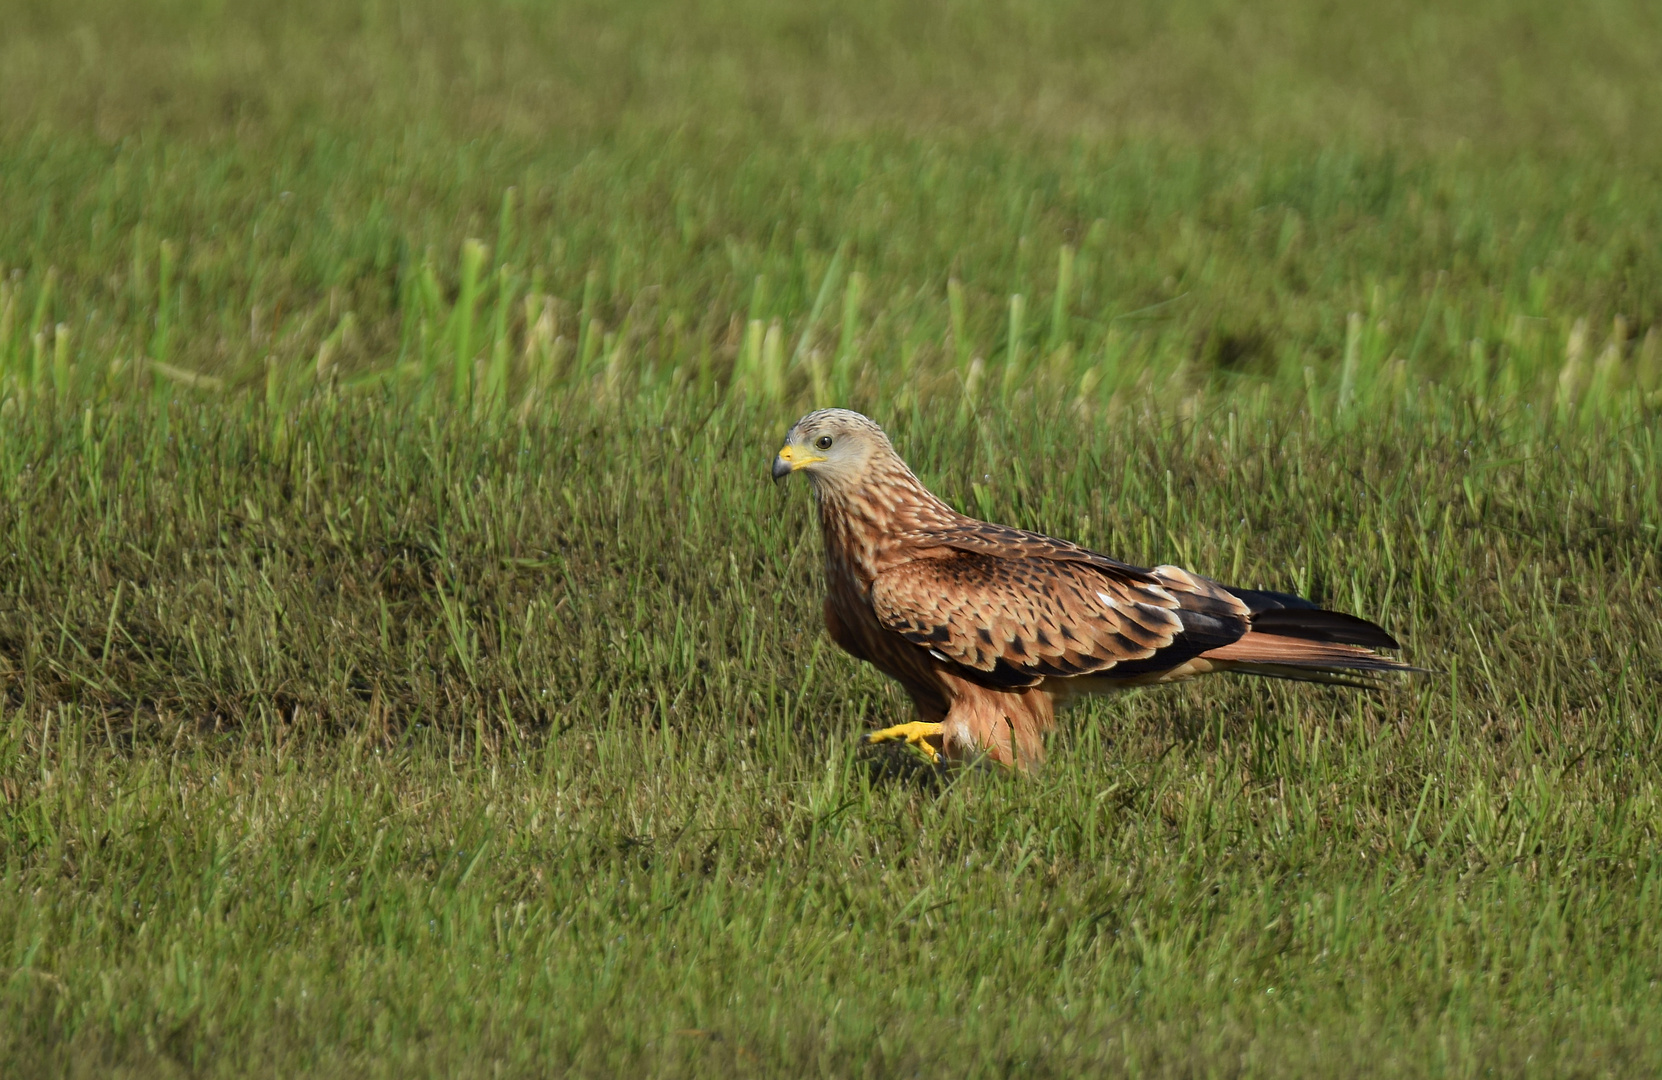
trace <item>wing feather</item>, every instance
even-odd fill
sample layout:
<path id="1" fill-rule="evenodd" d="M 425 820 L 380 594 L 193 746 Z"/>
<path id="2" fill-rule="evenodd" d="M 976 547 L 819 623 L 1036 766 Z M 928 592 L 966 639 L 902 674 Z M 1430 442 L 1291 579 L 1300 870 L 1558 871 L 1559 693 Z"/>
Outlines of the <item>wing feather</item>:
<path id="1" fill-rule="evenodd" d="M 1117 665 L 1157 668 L 1182 662 L 1202 650 L 1237 639 L 1246 630 L 1246 606 L 1205 580 L 1150 571 L 1121 572 L 1122 564 L 1098 565 L 1084 549 L 1042 551 L 1042 545 L 1023 543 L 1018 551 L 1002 556 L 950 546 L 935 557 L 915 559 L 880 574 L 873 583 L 870 601 L 881 625 L 1000 686 L 1028 686 L 1047 677 L 1105 673 Z M 1000 530 L 1024 538 L 1034 535 Z"/>
<path id="2" fill-rule="evenodd" d="M 1011 527 L 966 519 L 959 524 L 931 531 L 928 537 L 929 544 L 967 553 L 1014 559 L 1033 559 L 1049 563 L 1070 562 L 1088 565 L 1107 575 L 1124 581 L 1147 584 L 1160 584 L 1155 572 L 1131 565 L 1060 539 Z"/>

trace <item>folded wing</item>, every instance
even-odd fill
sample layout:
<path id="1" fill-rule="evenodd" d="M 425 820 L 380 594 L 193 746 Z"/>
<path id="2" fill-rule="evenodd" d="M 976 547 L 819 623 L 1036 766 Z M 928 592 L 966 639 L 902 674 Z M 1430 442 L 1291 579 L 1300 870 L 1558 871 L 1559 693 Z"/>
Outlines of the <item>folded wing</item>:
<path id="1" fill-rule="evenodd" d="M 1159 671 L 1240 639 L 1249 628 L 1247 607 L 1216 584 L 1164 566 L 1151 572 L 1127 566 L 1068 545 L 1060 551 L 1022 551 L 1006 556 L 951 546 L 878 575 L 870 592 L 874 611 L 882 625 L 978 681 L 1007 689 L 1034 685 L 1046 678 Z"/>

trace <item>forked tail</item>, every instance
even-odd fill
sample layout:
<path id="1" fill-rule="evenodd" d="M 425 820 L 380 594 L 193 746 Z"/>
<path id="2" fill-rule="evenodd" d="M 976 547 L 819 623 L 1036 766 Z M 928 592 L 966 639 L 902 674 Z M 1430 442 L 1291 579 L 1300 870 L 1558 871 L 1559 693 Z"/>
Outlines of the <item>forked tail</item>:
<path id="1" fill-rule="evenodd" d="M 1229 588 L 1230 592 L 1246 603 L 1251 612 L 1251 629 L 1238 640 L 1203 654 L 1205 659 L 1224 662 L 1237 673 L 1365 688 L 1378 685 L 1379 677 L 1392 672 L 1415 673 L 1423 670 L 1375 651 L 1381 649 L 1400 650 L 1400 643 L 1384 629 L 1366 619 L 1321 608 L 1297 596 L 1263 591 Z"/>

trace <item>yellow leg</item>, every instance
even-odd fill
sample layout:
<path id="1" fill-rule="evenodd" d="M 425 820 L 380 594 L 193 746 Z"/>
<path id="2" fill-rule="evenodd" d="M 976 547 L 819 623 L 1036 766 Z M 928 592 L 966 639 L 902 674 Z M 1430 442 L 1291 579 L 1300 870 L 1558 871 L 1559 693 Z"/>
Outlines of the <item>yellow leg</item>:
<path id="1" fill-rule="evenodd" d="M 915 721 L 868 733 L 860 740 L 866 744 L 876 744 L 890 741 L 903 740 L 933 763 L 938 763 L 941 759 L 940 752 L 926 741 L 931 737 L 940 737 L 944 726 L 939 723 Z"/>

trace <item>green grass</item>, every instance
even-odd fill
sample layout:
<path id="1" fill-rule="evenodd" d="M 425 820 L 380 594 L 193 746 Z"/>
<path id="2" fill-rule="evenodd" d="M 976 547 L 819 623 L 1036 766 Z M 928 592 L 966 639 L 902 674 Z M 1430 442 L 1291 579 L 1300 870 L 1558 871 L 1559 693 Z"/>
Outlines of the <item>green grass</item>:
<path id="1" fill-rule="evenodd" d="M 689 4 L 141 4 L 0 4 L 0 1071 L 8 1075 L 1379 1075 L 1634 1075 L 1662 1068 L 1662 428 L 1662 130 L 1647 122 L 1660 26 L 1647 5 L 1407 4 L 1348 14 L 1311 5 Z M 818 543 L 805 492 L 767 483 L 766 460 L 798 412 L 833 401 L 870 410 L 930 484 L 964 510 L 1247 584 L 1296 589 L 1386 623 L 1433 674 L 1375 696 L 1223 679 L 1091 705 L 1068 716 L 1037 779 L 978 770 L 941 778 L 854 748 L 858 732 L 904 715 L 897 692 L 830 645 L 820 626 Z"/>

